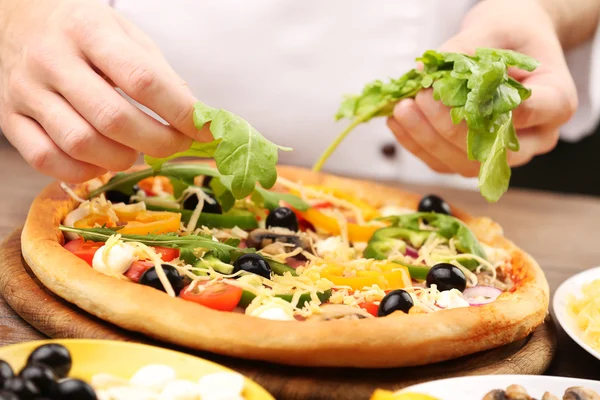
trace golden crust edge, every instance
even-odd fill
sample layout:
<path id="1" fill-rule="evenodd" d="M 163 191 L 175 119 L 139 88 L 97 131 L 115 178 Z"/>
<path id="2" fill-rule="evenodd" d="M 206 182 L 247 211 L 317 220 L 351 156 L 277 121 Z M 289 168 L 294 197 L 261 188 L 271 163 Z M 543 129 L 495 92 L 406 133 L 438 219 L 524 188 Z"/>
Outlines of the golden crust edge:
<path id="1" fill-rule="evenodd" d="M 548 310 L 549 294 L 548 284 L 541 269 L 533 258 L 504 237 L 499 225 L 487 218 L 475 218 L 458 209 L 452 210 L 470 226 L 478 237 L 487 243 L 508 249 L 519 263 L 525 282 L 515 292 L 504 295 L 505 299 L 485 306 L 449 310 L 435 314 L 435 320 L 428 315 L 395 315 L 384 318 L 354 321 L 307 322 L 301 323 L 263 320 L 239 314 L 218 312 L 183 300 L 170 298 L 161 292 L 100 274 L 62 248 L 60 241 L 62 236 L 57 227 L 60 220 L 75 204 L 56 183 L 45 188 L 33 202 L 22 233 L 22 251 L 25 259 L 36 275 L 52 292 L 90 313 L 126 329 L 140 332 L 157 339 L 196 349 L 237 357 L 304 366 L 395 367 L 421 365 L 450 359 L 489 349 L 524 338 L 543 322 Z M 279 168 L 281 176 L 309 184 L 324 184 L 352 190 L 359 196 L 366 194 L 381 200 L 390 197 L 405 206 L 416 206 L 418 195 L 375 183 L 316 173 L 300 168 L 283 166 Z M 130 298 L 141 299 L 131 303 Z M 79 187 L 81 195 L 86 191 Z"/>

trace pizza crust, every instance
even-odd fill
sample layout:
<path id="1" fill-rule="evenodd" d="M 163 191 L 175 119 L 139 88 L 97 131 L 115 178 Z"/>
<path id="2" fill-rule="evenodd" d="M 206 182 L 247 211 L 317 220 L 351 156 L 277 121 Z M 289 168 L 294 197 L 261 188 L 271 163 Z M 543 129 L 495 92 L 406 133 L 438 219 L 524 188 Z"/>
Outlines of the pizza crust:
<path id="1" fill-rule="evenodd" d="M 57 182 L 48 186 L 33 202 L 22 233 L 22 250 L 25 260 L 42 283 L 54 293 L 91 314 L 129 330 L 143 333 L 150 337 L 190 348 L 242 358 L 261 360 L 298 366 L 393 367 L 423 365 L 455 358 L 507 344 L 526 337 L 543 322 L 548 312 L 549 292 L 548 284 L 541 269 L 534 259 L 505 238 L 499 225 L 487 218 L 475 218 L 461 210 L 453 209 L 453 214 L 468 224 L 480 240 L 490 245 L 506 249 L 513 257 L 513 268 L 517 282 L 514 290 L 503 294 L 494 302 L 483 306 L 445 310 L 431 314 L 409 315 L 399 312 L 386 317 L 359 320 L 311 321 L 302 322 L 265 320 L 237 313 L 219 312 L 188 301 L 169 297 L 163 292 L 141 285 L 109 277 L 97 272 L 86 263 L 63 248 L 63 236 L 58 227 L 60 222 L 77 204 L 60 187 Z M 416 209 L 420 196 L 372 182 L 347 179 L 294 167 L 282 166 L 278 168 L 280 176 L 307 184 L 319 184 L 349 190 L 371 202 L 383 204 L 393 201 L 397 205 Z M 83 197 L 87 189 L 82 184 L 74 191 Z"/>

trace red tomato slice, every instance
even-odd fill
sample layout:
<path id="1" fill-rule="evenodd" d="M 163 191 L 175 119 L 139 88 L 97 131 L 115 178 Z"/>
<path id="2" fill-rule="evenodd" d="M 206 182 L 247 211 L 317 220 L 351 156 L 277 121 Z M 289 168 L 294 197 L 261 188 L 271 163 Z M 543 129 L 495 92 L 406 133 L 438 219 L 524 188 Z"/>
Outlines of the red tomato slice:
<path id="1" fill-rule="evenodd" d="M 223 311 L 233 311 L 241 299 L 243 289 L 236 286 L 228 284 L 222 280 L 217 282 L 204 282 L 199 284 L 191 291 L 187 291 L 188 285 L 180 292 L 180 297 L 183 299 L 198 303 L 212 309 Z"/>
<path id="2" fill-rule="evenodd" d="M 64 248 L 73 253 L 73 254 L 87 262 L 91 267 L 92 265 L 93 257 L 97 250 L 105 244 L 104 242 L 85 241 L 82 239 L 78 239 L 67 242 L 64 246 Z"/>
<path id="3" fill-rule="evenodd" d="M 124 274 L 128 278 L 135 282 L 139 282 L 140 279 L 144 272 L 150 268 L 155 264 L 149 261 L 134 261 L 130 267 Z"/>
<path id="4" fill-rule="evenodd" d="M 377 317 L 378 311 L 379 306 L 373 303 L 365 303 L 367 302 L 358 304 L 359 307 L 365 310 L 372 315 L 376 317 Z"/>
<path id="5" fill-rule="evenodd" d="M 156 253 L 160 256 L 163 261 L 167 262 L 179 257 L 180 252 L 179 249 L 174 248 L 160 247 L 156 246 L 158 247 L 153 247 Z"/>

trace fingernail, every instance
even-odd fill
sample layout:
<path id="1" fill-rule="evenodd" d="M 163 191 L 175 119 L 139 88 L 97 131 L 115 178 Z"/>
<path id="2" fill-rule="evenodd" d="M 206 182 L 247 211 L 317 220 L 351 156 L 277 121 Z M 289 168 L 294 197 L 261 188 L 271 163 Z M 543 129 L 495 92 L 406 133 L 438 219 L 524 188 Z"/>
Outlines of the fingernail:
<path id="1" fill-rule="evenodd" d="M 406 129 L 410 129 L 415 127 L 421 123 L 419 115 L 416 111 L 415 113 L 414 104 L 414 100 L 410 99 L 406 99 L 401 101 L 398 105 L 396 109 L 395 116 L 401 125 Z"/>

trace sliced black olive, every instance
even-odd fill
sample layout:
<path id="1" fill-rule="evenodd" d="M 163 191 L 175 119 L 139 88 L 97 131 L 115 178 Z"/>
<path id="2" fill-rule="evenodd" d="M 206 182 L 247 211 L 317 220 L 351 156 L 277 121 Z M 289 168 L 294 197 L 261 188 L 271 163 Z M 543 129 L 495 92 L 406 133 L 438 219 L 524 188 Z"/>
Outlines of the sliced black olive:
<path id="1" fill-rule="evenodd" d="M 383 317 L 388 315 L 396 311 L 402 311 L 407 314 L 412 307 L 413 307 L 414 303 L 409 293 L 401 289 L 397 289 L 390 292 L 382 299 L 378 309 L 378 317 Z"/>
<path id="2" fill-rule="evenodd" d="M 68 374 L 72 366 L 72 358 L 67 348 L 59 344 L 53 343 L 40 346 L 31 353 L 27 361 L 27 364 L 32 364 L 37 363 L 45 365 L 52 369 L 55 375 L 58 379 L 65 378 Z"/>
<path id="3" fill-rule="evenodd" d="M 443 199 L 435 195 L 431 194 L 422 198 L 418 206 L 418 212 L 432 212 L 436 213 L 441 214 L 451 215 L 451 211 L 450 207 Z"/>
<path id="4" fill-rule="evenodd" d="M 0 360 L 0 389 L 4 384 L 4 382 L 8 379 L 13 377 L 14 373 L 11 366 L 6 361 L 2 360 Z"/>
<path id="5" fill-rule="evenodd" d="M 97 396 L 91 386 L 85 382 L 78 379 L 66 379 L 68 380 L 61 381 L 58 385 L 58 394 L 57 398 L 61 400 L 97 400 Z"/>
<path id="6" fill-rule="evenodd" d="M 14 377 L 7 380 L 4 385 L 4 389 L 17 395 L 19 399 L 24 400 L 32 400 L 37 398 L 40 393 L 37 387 L 30 381 L 23 379 L 19 377 Z"/>
<path id="7" fill-rule="evenodd" d="M 466 289 L 466 278 L 462 270 L 454 265 L 447 263 L 439 263 L 432 267 L 427 274 L 426 282 L 428 287 L 431 287 L 432 283 L 436 285 L 438 290 L 441 291 L 456 289 L 462 292 Z"/>
<path id="8" fill-rule="evenodd" d="M 179 273 L 176 268 L 171 265 L 167 264 L 162 264 L 163 269 L 168 280 L 173 288 L 175 295 L 178 295 L 185 285 L 183 278 Z M 166 291 L 156 272 L 156 267 L 153 266 L 144 272 L 140 278 L 139 283 L 144 285 L 149 286 L 162 291 Z"/>
<path id="9" fill-rule="evenodd" d="M 104 193 L 107 200 L 114 204 L 117 203 L 124 203 L 128 204 L 130 201 L 130 196 L 122 192 L 114 190 L 109 190 Z"/>
<path id="10" fill-rule="evenodd" d="M 221 214 L 223 213 L 221 205 L 217 201 L 211 194 L 206 193 L 207 196 L 214 200 L 214 204 L 211 204 L 207 201 L 205 201 L 202 210 L 202 212 L 217 214 Z M 183 208 L 187 210 L 194 210 L 198 204 L 198 198 L 196 194 L 194 194 L 189 197 L 183 202 Z"/>
<path id="11" fill-rule="evenodd" d="M 275 227 L 279 227 L 286 228 L 292 231 L 298 231 L 298 220 L 296 215 L 290 208 L 284 207 L 278 207 L 270 212 L 266 219 L 266 228 Z"/>
<path id="12" fill-rule="evenodd" d="M 270 280 L 272 271 L 270 266 L 266 260 L 260 255 L 251 253 L 252 254 L 245 254 L 239 257 L 234 263 L 234 273 L 241 270 L 259 275 Z"/>
<path id="13" fill-rule="evenodd" d="M 19 400 L 19 398 L 15 393 L 5 390 L 0 390 L 0 400 Z"/>
<path id="14" fill-rule="evenodd" d="M 203 177 L 202 186 L 206 188 L 210 188 L 210 183 L 214 177 L 207 175 Z"/>
<path id="15" fill-rule="evenodd" d="M 22 369 L 19 375 L 22 379 L 32 382 L 37 388 L 42 395 L 53 396 L 56 394 L 57 386 L 56 377 L 51 368 L 43 364 L 37 363 L 30 363 Z"/>

